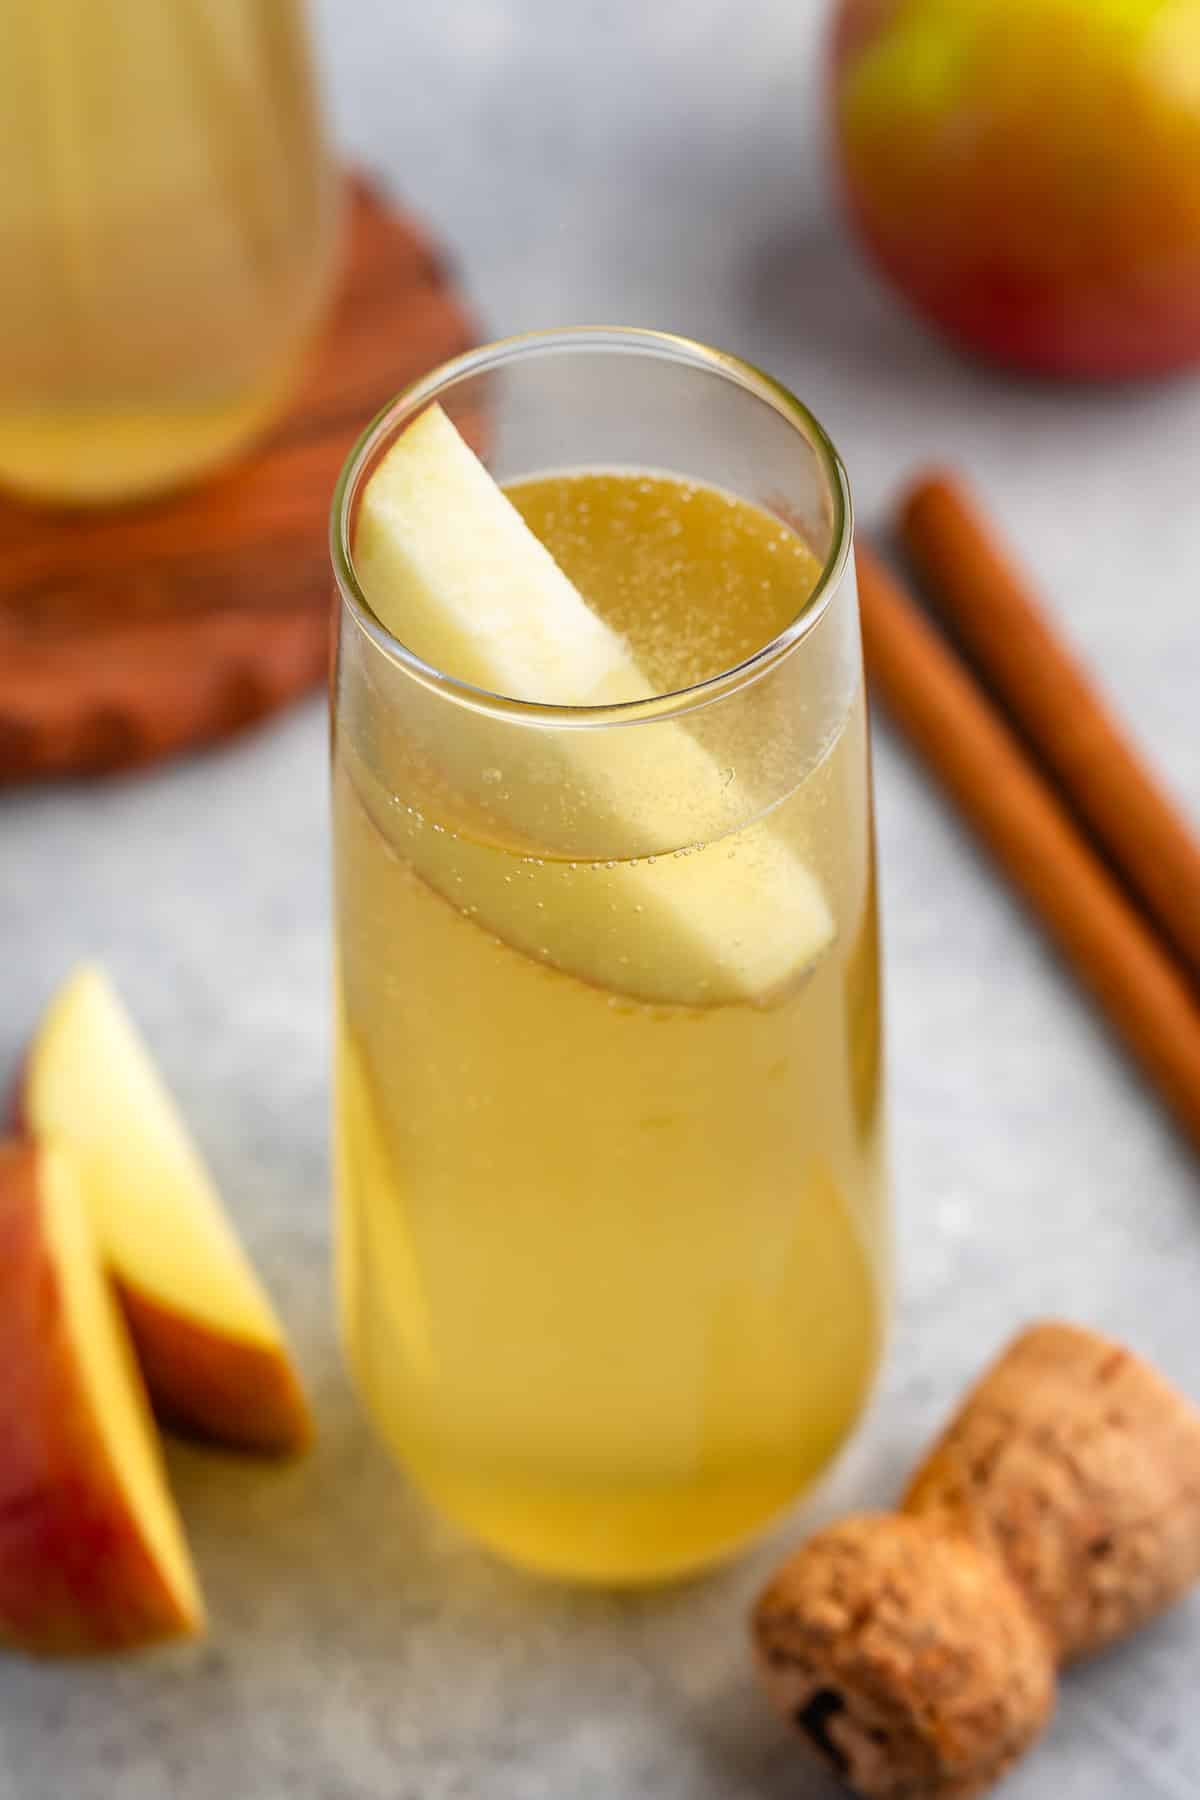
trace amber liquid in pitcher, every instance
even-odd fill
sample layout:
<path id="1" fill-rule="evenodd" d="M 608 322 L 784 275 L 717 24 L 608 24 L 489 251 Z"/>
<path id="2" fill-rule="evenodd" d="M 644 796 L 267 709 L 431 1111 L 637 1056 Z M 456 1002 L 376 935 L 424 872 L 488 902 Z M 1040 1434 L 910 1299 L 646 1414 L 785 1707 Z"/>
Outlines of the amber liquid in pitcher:
<path id="1" fill-rule="evenodd" d="M 322 138 L 302 9 L 296 0 L 13 0 L 6 10 L 0 87 L 0 484 L 41 499 L 89 503 L 117 500 L 172 486 L 226 457 L 262 428 L 283 404 L 328 290 L 335 251 L 336 187 Z"/>

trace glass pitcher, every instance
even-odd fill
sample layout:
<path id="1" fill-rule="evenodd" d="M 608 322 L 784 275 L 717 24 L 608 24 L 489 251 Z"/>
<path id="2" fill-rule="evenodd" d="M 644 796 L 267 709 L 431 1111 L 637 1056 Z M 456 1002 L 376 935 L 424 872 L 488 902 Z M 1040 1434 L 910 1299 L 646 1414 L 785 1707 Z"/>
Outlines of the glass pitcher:
<path id="1" fill-rule="evenodd" d="M 59 0 L 6 0 L 0 48 L 0 484 L 33 497 L 79 504 L 120 500 L 175 485 L 228 456 L 270 420 L 285 399 L 328 290 L 334 262 L 337 183 L 323 140 L 302 0 Z"/>

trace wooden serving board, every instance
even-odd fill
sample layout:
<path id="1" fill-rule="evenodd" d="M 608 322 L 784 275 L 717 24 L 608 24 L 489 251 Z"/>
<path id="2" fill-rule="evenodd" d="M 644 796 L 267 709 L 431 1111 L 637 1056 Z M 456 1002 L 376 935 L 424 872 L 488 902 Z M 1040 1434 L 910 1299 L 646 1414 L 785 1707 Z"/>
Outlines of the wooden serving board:
<path id="1" fill-rule="evenodd" d="M 361 178 L 351 178 L 343 286 L 292 410 L 264 444 L 202 485 L 165 499 L 106 511 L 55 512 L 0 500 L 0 782 L 128 768 L 226 737 L 273 712 L 322 680 L 327 669 L 331 585 L 326 539 L 330 497 L 339 467 L 359 431 L 399 388 L 473 342 L 472 326 L 443 258 L 419 226 L 389 205 Z"/>

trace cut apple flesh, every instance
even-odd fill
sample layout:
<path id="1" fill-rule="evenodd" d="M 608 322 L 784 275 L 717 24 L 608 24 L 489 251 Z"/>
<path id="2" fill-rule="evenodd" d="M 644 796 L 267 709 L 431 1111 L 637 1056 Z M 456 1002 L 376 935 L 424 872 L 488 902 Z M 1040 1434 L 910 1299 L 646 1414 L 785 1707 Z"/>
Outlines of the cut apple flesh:
<path id="1" fill-rule="evenodd" d="M 0 1240 L 5 1294 L 0 1319 L 0 1637 L 35 1652 L 56 1653 L 118 1649 L 202 1629 L 203 1609 L 181 1527 L 166 1482 L 142 1380 L 99 1256 L 72 1161 L 58 1146 L 0 1147 Z"/>
<path id="2" fill-rule="evenodd" d="M 461 841 L 452 873 L 484 923 L 509 941 L 599 984 L 652 999 L 698 1003 L 761 999 L 815 963 L 835 935 L 829 906 L 812 872 L 766 820 L 698 853 L 679 823 L 723 785 L 727 773 L 681 722 L 663 721 L 610 729 L 577 725 L 541 730 L 532 754 L 541 756 L 540 780 L 554 782 L 582 819 L 602 820 L 651 854 L 604 862 L 604 878 L 557 907 L 540 906 L 536 880 L 515 881 L 500 852 Z M 354 544 L 355 566 L 364 592 L 385 628 L 419 658 L 456 678 L 511 699 L 587 707 L 654 697 L 625 643 L 587 604 L 436 404 L 426 409 L 393 444 L 364 490 Z M 413 827 L 402 845 L 422 874 L 446 891 L 449 853 L 445 841 Z M 613 934 L 614 915 L 629 921 L 623 933 Z M 677 849 L 694 853 L 650 858 Z"/>
<path id="3" fill-rule="evenodd" d="M 37 1034 L 26 1070 L 23 1112 L 33 1131 L 62 1139 L 76 1158 L 97 1235 L 118 1287 L 155 1406 L 168 1420 L 227 1442 L 262 1448 L 295 1448 L 307 1434 L 307 1413 L 280 1323 L 235 1233 L 179 1114 L 123 1006 L 100 969 L 85 966 L 72 976 L 54 999 Z"/>

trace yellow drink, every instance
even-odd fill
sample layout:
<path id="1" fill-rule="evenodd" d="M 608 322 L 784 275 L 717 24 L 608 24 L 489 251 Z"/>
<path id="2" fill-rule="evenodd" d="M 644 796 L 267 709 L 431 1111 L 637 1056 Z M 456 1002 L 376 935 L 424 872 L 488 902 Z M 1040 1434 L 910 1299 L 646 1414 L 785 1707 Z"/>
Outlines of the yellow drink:
<path id="1" fill-rule="evenodd" d="M 420 757 L 392 753 L 376 716 L 369 730 L 339 729 L 334 763 L 339 920 L 338 1183 L 341 1309 L 352 1365 L 373 1417 L 424 1491 L 470 1531 L 519 1563 L 594 1581 L 652 1581 L 696 1568 L 733 1549 L 794 1499 L 837 1452 L 861 1409 L 879 1355 L 886 1263 L 882 1205 L 878 980 L 864 708 L 860 682 L 831 741 L 763 818 L 752 813 L 718 838 L 664 845 L 632 887 L 617 856 L 569 856 L 570 821 L 540 855 L 483 809 L 451 798 Z M 510 484 L 509 495 L 592 608 L 627 638 L 642 672 L 663 694 L 703 680 L 755 653 L 801 611 L 821 571 L 802 540 L 765 511 L 712 488 L 656 475 L 586 471 Z M 694 963 L 658 937 L 652 968 L 639 956 L 646 912 L 685 882 L 744 880 L 749 912 L 768 834 L 788 845 L 821 886 L 835 929 L 814 963 L 774 990 L 706 1005 Z"/>
<path id="2" fill-rule="evenodd" d="M 14 0 L 6 7 L 0 93 L 0 482 L 38 497 L 89 503 L 120 499 L 176 483 L 228 455 L 269 420 L 283 401 L 329 286 L 334 248 L 334 185 L 320 130 L 300 0 Z"/>

